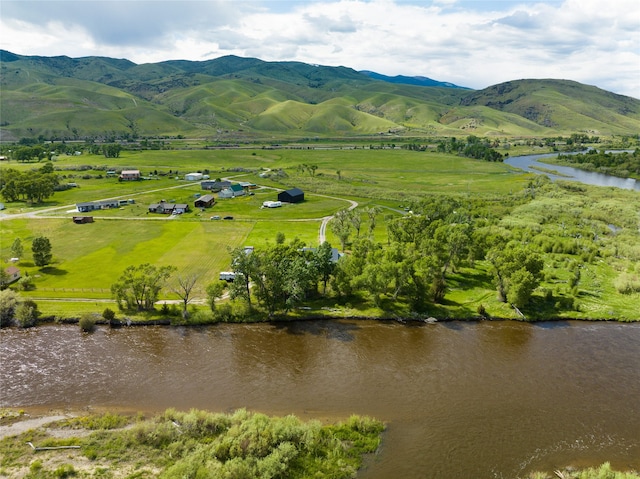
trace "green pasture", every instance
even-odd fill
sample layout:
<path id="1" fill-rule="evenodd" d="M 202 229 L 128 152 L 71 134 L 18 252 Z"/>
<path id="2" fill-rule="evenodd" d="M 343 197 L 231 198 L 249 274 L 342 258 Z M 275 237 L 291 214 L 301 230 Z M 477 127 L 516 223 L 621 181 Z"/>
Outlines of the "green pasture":
<path id="1" fill-rule="evenodd" d="M 470 200 L 485 199 L 486 215 L 501 219 L 497 227 L 510 234 L 513 239 L 549 246 L 545 259 L 545 279 L 534 295 L 530 316 L 636 319 L 640 294 L 621 294 L 614 285 L 620 275 L 640 273 L 633 264 L 639 260 L 637 192 L 563 184 L 543 185 L 534 190 L 526 188 L 534 175 L 523 173 L 503 164 L 472 160 L 450 155 L 396 149 L 332 148 L 321 149 L 264 149 L 124 151 L 119 159 L 107 159 L 98 155 L 60 156 L 54 163 L 64 181 L 77 183 L 79 187 L 57 193 L 43 205 L 31 206 L 21 203 L 8 203 L 4 214 L 40 212 L 34 217 L 1 220 L 0 258 L 8 260 L 13 239 L 20 238 L 26 253 L 17 266 L 34 280 L 36 290 L 20 294 L 38 299 L 44 314 L 92 310 L 101 313 L 110 297 L 110 288 L 127 266 L 147 263 L 176 266 L 179 275 L 200 274 L 195 297 L 203 298 L 205 285 L 218 279 L 219 272 L 230 269 L 230 250 L 241 245 L 259 247 L 274 243 L 279 232 L 289 241 L 298 238 L 309 246 L 317 246 L 321 219 L 349 206 L 349 200 L 356 201 L 362 218 L 361 235 L 370 229 L 364 207 L 381 206 L 374 232 L 375 241 L 387 243 L 385 217 L 403 214 L 416 198 L 444 194 Z M 473 316 L 481 304 L 494 317 L 515 317 L 511 308 L 497 301 L 488 265 L 478 260 L 473 267 L 452 272 L 444 305 L 436 305 L 428 312 L 436 317 Z M 222 177 L 259 184 L 252 195 L 230 199 L 217 199 L 215 205 L 202 211 L 193 205 L 198 195 L 207 194 L 198 183 L 183 180 L 186 173 L 208 169 L 212 179 Z M 72 223 L 76 203 L 110 198 L 132 199 L 136 202 L 116 209 L 91 212 L 95 223 L 79 225 Z M 48 236 L 53 248 L 53 264 L 41 269 L 32 264 L 30 247 L 33 237 Z M 145 176 L 156 171 L 167 175 L 138 182 L 121 182 L 105 176 L 106 168 L 139 168 Z M 278 190 L 295 186 L 305 190 L 305 202 L 274 208 L 262 208 L 263 201 L 276 200 Z M 148 206 L 161 200 L 190 204 L 191 212 L 175 217 L 148 212 Z M 570 272 L 577 262 L 583 264 L 577 288 L 570 288 Z M 0 166 L 27 170 L 40 165 L 11 163 Z M 63 303 L 53 299 L 96 299 L 97 306 L 92 302 Z M 326 238 L 336 248 L 341 244 L 327 227 Z M 211 220 L 212 216 L 233 216 L 233 220 Z M 315 175 L 302 165 L 317 165 Z M 162 298 L 176 298 L 167 288 Z M 565 254 L 564 248 L 574 248 L 574 255 Z M 90 165 L 92 169 L 77 171 L 81 165 Z"/>
<path id="2" fill-rule="evenodd" d="M 97 221 L 91 224 L 79 225 L 64 219 L 39 219 L 2 221 L 3 237 L 10 238 L 9 242 L 2 241 L 2 257 L 6 257 L 13 238 L 20 237 L 25 248 L 25 256 L 17 266 L 34 278 L 36 290 L 30 293 L 35 296 L 97 298 L 110 298 L 110 285 L 115 282 L 127 266 L 147 263 L 176 266 L 180 275 L 195 273 L 201 276 L 200 288 L 204 288 L 208 283 L 218 279 L 219 272 L 229 268 L 229 249 L 244 244 L 252 223 L 223 221 L 215 222 L 148 221 L 137 223 L 130 221 Z M 42 269 L 35 267 L 30 260 L 29 246 L 32 238 L 42 234 L 50 239 L 53 252 L 53 264 Z"/>

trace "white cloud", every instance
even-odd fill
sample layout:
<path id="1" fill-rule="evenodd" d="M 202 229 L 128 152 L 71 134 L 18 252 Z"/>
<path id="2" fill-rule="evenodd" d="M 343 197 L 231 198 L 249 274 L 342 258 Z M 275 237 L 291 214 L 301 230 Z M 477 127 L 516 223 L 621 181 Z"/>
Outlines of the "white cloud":
<path id="1" fill-rule="evenodd" d="M 604 9 L 601 0 L 580 0 L 524 2 L 511 1 L 481 2 L 446 0 L 342 0 L 294 1 L 116 1 L 18 1 L 2 0 L 0 48 L 24 55 L 112 56 L 142 63 L 173 59 L 199 60 L 230 54 L 255 57 L 270 61 L 298 61 L 371 70 L 390 75 L 420 75 L 479 89 L 504 81 L 522 78 L 566 78 L 640 98 L 640 7 L 635 0 L 609 1 Z"/>

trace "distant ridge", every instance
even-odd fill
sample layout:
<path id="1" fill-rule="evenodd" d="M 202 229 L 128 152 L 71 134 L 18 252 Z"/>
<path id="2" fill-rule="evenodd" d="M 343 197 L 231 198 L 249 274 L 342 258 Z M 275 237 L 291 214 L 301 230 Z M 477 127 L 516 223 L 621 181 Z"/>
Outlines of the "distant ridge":
<path id="1" fill-rule="evenodd" d="M 434 87 L 459 88 L 459 89 L 472 90 L 469 88 L 459 86 L 449 82 L 443 82 L 422 76 L 405 76 L 403 75 L 389 76 L 366 70 L 359 71 L 362 73 L 373 79 L 379 80 L 391 83 L 395 83 L 419 86 Z"/>
<path id="2" fill-rule="evenodd" d="M 390 77 L 371 72 L 360 72 L 345 66 L 334 67 L 294 62 L 269 62 L 254 58 L 228 56 L 202 61 L 175 60 L 144 64 L 109 57 L 27 56 L 0 50 L 0 141 L 14 141 L 28 136 L 54 140 L 132 140 L 148 137 L 194 137 L 225 141 L 258 138 L 368 137 L 376 135 L 437 136 L 556 136 L 582 132 L 591 135 L 637 135 L 640 130 L 640 100 L 616 94 L 568 80 L 518 80 L 499 84 L 477 91 L 423 77 L 396 76 Z"/>

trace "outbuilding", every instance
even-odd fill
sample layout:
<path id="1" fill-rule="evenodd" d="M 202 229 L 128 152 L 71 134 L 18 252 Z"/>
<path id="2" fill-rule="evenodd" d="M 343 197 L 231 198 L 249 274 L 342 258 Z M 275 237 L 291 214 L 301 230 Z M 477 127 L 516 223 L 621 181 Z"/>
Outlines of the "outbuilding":
<path id="1" fill-rule="evenodd" d="M 74 216 L 73 218 L 73 222 L 77 224 L 81 224 L 92 223 L 94 222 L 94 218 L 91 216 Z"/>
<path id="2" fill-rule="evenodd" d="M 201 186 L 203 190 L 209 190 L 215 192 L 221 191 L 222 189 L 231 187 L 231 182 L 226 180 L 222 180 L 220 181 L 202 181 Z"/>
<path id="3" fill-rule="evenodd" d="M 6 268 L 5 267 L 6 280 L 7 278 L 6 284 L 9 284 L 20 279 L 21 275 L 21 273 L 20 269 L 13 265 Z"/>
<path id="4" fill-rule="evenodd" d="M 202 196 L 195 200 L 194 205 L 198 208 L 204 208 L 213 206 L 215 202 L 215 198 L 212 194 L 208 194 Z"/>
<path id="5" fill-rule="evenodd" d="M 137 181 L 141 179 L 141 175 L 139 170 L 122 170 L 120 175 L 119 178 L 120 181 Z"/>
<path id="6" fill-rule="evenodd" d="M 304 201 L 304 193 L 301 189 L 297 188 L 293 188 L 288 190 L 283 191 L 278 194 L 278 200 L 282 202 L 291 203 L 298 203 Z"/>
<path id="7" fill-rule="evenodd" d="M 203 179 L 203 174 L 201 173 L 196 173 L 189 173 L 185 175 L 185 180 L 190 181 L 199 181 Z"/>

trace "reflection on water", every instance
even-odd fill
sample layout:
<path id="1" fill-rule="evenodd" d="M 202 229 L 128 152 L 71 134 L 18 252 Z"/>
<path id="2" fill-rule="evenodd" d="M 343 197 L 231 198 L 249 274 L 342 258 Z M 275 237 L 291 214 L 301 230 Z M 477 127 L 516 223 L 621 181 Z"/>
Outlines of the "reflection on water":
<path id="1" fill-rule="evenodd" d="M 534 324 L 507 322 L 416 324 L 362 321 L 313 321 L 276 324 L 222 325 L 205 328 L 146 327 L 117 329 L 99 328 L 93 335 L 81 334 L 76 327 L 51 325 L 29 330 L 0 330 L 0 406 L 29 407 L 108 407 L 154 411 L 172 407 L 227 411 L 242 407 L 277 414 L 295 413 L 303 417 L 345 418 L 354 413 L 373 415 L 388 423 L 381 452 L 372 458 L 360 476 L 368 479 L 407 478 L 512 478 L 534 469 L 548 470 L 567 465 L 594 465 L 608 460 L 619 467 L 640 467 L 640 324 L 558 322 Z"/>

